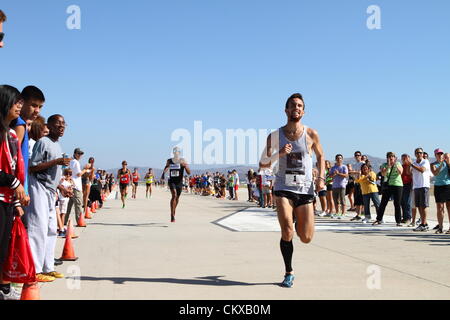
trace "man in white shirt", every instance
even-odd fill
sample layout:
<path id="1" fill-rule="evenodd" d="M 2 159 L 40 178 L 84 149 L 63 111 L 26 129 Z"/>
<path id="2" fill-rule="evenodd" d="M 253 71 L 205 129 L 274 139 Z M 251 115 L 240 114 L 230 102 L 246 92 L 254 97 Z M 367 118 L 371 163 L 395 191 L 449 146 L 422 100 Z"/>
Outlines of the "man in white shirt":
<path id="1" fill-rule="evenodd" d="M 83 212 L 82 204 L 83 200 L 81 176 L 88 171 L 85 169 L 81 170 L 81 166 L 79 161 L 84 153 L 80 148 L 75 148 L 73 158 L 70 163 L 70 168 L 72 171 L 72 178 L 76 187 L 72 190 L 74 195 L 69 201 L 67 209 L 67 214 L 66 214 L 64 223 L 67 224 L 69 219 L 71 210 L 73 205 L 75 204 L 75 208 L 76 220 L 78 222 L 80 217 Z"/>
<path id="2" fill-rule="evenodd" d="M 424 153 L 422 148 L 417 148 L 415 151 L 416 158 L 415 162 L 408 161 L 408 163 L 411 167 L 413 178 L 413 187 L 414 193 L 415 205 L 419 210 L 421 220 L 421 224 L 413 231 L 419 231 L 421 232 L 428 231 L 429 227 L 427 223 L 427 209 L 429 206 L 429 194 L 430 184 L 431 170 L 430 163 L 428 159 L 424 159 L 423 155 Z"/>

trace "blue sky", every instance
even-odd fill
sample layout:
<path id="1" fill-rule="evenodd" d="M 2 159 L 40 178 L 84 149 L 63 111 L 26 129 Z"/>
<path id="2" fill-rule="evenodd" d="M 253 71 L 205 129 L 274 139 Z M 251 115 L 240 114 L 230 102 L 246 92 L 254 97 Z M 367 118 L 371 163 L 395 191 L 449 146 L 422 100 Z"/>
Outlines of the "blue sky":
<path id="1" fill-rule="evenodd" d="M 328 159 L 339 153 L 349 156 L 357 149 L 367 154 L 383 157 L 387 151 L 412 154 L 415 147 L 421 146 L 430 153 L 437 147 L 450 151 L 450 80 L 450 44 L 448 37 L 450 30 L 450 2 L 445 0 L 426 2 L 397 0 L 293 1 L 247 1 L 221 0 L 135 1 L 42 0 L 38 1 L 2 0 L 0 7 L 7 15 L 5 46 L 0 52 L 0 82 L 13 85 L 21 89 L 29 83 L 40 87 L 48 97 L 42 114 L 47 117 L 55 113 L 63 113 L 69 126 L 60 144 L 69 153 L 78 146 L 97 158 L 97 165 L 103 168 L 117 167 L 124 158 L 133 166 L 162 167 L 176 142 L 171 142 L 171 133 L 180 127 L 193 131 L 195 120 L 202 121 L 204 129 L 248 129 L 277 128 L 285 124 L 284 103 L 291 93 L 300 92 L 304 95 L 307 107 L 304 123 L 318 130 Z M 381 30 L 369 30 L 366 25 L 367 9 L 371 4 L 381 7 Z M 81 30 L 67 30 L 67 6 L 74 4 L 81 8 Z"/>

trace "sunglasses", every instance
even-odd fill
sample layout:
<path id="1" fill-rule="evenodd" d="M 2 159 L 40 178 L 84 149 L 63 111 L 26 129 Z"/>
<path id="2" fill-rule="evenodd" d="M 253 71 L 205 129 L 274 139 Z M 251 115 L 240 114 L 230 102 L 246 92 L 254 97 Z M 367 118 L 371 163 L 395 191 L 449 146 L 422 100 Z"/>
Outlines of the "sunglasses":
<path id="1" fill-rule="evenodd" d="M 416 154 L 423 154 L 423 152 L 416 152 Z"/>
<path id="2" fill-rule="evenodd" d="M 0 41 L 1 43 L 3 39 L 5 34 L 2 32 L 0 32 Z"/>

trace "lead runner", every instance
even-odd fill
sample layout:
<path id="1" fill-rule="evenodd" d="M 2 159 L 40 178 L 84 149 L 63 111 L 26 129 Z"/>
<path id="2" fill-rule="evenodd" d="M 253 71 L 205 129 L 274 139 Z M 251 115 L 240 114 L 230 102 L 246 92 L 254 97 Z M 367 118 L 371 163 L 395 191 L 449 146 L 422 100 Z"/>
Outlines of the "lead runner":
<path id="1" fill-rule="evenodd" d="M 285 110 L 288 120 L 287 125 L 269 135 L 266 148 L 262 156 L 260 164 L 260 168 L 271 168 L 274 163 L 278 161 L 278 169 L 274 189 L 276 199 L 277 213 L 282 235 L 280 246 L 285 265 L 286 272 L 281 286 L 289 288 L 293 286 L 294 276 L 292 265 L 294 227 L 295 220 L 295 230 L 301 241 L 306 244 L 311 243 L 314 233 L 315 223 L 313 205 L 315 187 L 318 192 L 323 189 L 325 182 L 324 174 L 325 168 L 325 161 L 323 151 L 317 131 L 302 124 L 301 121 L 305 113 L 305 107 L 304 100 L 301 94 L 295 93 L 287 101 Z M 314 184 L 313 177 L 313 166 L 312 151 L 316 155 L 318 166 L 318 175 Z"/>

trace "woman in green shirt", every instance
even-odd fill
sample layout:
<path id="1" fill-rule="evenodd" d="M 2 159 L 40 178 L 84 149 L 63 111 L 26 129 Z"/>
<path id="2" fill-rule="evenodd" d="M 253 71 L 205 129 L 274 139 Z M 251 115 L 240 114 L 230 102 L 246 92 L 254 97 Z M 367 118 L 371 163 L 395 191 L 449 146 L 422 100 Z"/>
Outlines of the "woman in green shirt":
<path id="1" fill-rule="evenodd" d="M 378 213 L 377 218 L 373 225 L 381 224 L 383 220 L 384 213 L 387 205 L 391 197 L 394 197 L 395 218 L 397 226 L 401 226 L 401 222 L 402 218 L 401 213 L 401 201 L 403 188 L 403 184 L 401 176 L 403 172 L 403 168 L 400 162 L 398 162 L 395 153 L 391 152 L 387 152 L 387 162 L 381 166 L 381 173 L 384 178 L 385 185 L 382 189 L 382 198 Z"/>

